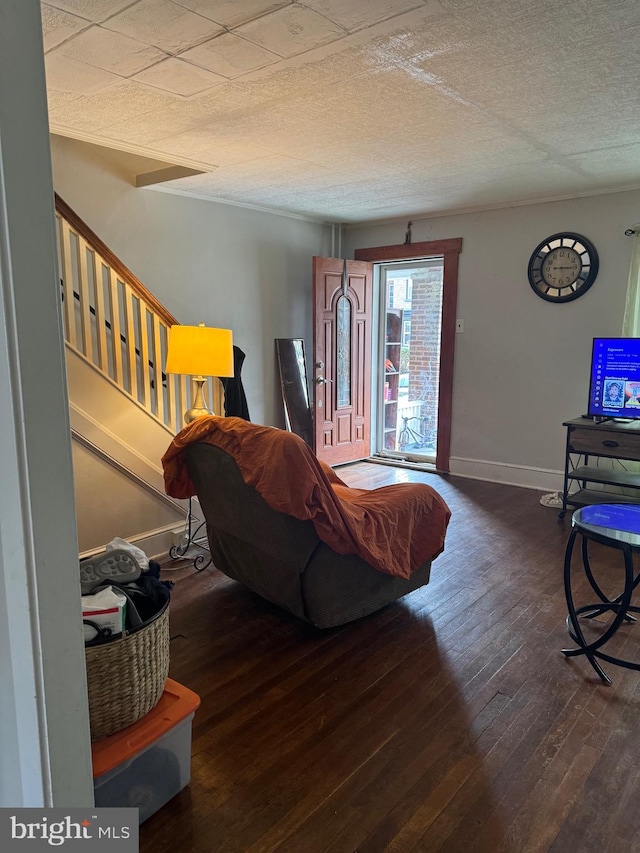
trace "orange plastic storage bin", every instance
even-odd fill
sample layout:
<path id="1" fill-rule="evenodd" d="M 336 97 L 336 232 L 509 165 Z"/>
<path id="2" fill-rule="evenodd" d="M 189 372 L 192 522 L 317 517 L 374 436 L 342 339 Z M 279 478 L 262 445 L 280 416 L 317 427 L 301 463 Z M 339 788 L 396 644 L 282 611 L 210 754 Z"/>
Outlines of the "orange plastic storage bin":
<path id="1" fill-rule="evenodd" d="M 132 725 L 104 739 L 93 742 L 92 747 L 95 805 L 99 807 L 138 807 L 140 824 L 153 814 L 189 783 L 191 767 L 191 731 L 194 714 L 200 704 L 200 697 L 192 691 L 168 678 L 163 693 L 157 705 L 144 717 Z"/>

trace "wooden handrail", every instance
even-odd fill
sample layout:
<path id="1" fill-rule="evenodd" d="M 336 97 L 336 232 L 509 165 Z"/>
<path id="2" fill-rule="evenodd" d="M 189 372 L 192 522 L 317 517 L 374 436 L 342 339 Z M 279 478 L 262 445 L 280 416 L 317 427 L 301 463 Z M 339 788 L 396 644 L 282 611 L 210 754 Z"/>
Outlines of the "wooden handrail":
<path id="1" fill-rule="evenodd" d="M 170 327 L 179 323 L 121 261 L 56 193 L 55 202 L 61 269 L 61 290 L 66 344 L 115 384 L 134 402 L 174 432 L 181 430 L 181 415 L 192 403 L 193 386 L 185 375 L 167 375 L 161 368 L 166 359 Z M 215 410 L 222 411 L 222 385 L 218 379 L 209 378 L 207 382 L 208 395 Z"/>
<path id="2" fill-rule="evenodd" d="M 162 305 L 138 279 L 59 195 L 55 193 L 55 209 L 86 241 L 108 264 L 116 273 L 122 281 L 130 286 L 137 296 L 141 297 L 168 326 L 180 324 L 178 320 Z"/>

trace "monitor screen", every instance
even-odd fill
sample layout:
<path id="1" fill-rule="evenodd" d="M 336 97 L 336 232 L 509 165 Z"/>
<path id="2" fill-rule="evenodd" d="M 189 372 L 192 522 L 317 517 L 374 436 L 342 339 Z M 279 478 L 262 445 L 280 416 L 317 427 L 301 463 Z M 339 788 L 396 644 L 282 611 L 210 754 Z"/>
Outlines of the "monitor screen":
<path id="1" fill-rule="evenodd" d="M 589 416 L 629 419 L 640 418 L 640 338 L 594 338 L 593 345 L 591 367 L 588 412 Z"/>

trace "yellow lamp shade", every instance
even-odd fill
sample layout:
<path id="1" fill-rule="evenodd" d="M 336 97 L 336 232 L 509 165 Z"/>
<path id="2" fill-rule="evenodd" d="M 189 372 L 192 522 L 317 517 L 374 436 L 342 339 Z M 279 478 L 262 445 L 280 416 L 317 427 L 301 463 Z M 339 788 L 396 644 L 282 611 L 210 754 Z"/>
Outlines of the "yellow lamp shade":
<path id="1" fill-rule="evenodd" d="M 231 330 L 207 327 L 203 325 L 197 326 L 174 325 L 170 328 L 166 366 L 167 373 L 197 376 L 234 377 L 233 339 Z"/>

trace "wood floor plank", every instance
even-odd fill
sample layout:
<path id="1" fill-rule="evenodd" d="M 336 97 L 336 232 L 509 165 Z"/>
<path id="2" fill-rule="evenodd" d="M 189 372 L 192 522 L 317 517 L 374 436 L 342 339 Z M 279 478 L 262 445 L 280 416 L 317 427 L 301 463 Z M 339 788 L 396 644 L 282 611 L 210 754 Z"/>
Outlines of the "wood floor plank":
<path id="1" fill-rule="evenodd" d="M 200 573 L 180 571 L 171 596 L 171 676 L 200 694 L 201 704 L 193 722 L 191 783 L 140 827 L 140 853 L 382 853 L 403 851 L 493 853 L 577 853 L 640 850 L 640 768 L 640 672 L 604 664 L 614 683 L 605 687 L 584 658 L 565 658 L 560 649 L 574 645 L 567 635 L 562 566 L 570 520 L 541 505 L 536 491 L 368 463 L 341 466 L 338 476 L 358 488 L 374 488 L 396 482 L 426 482 L 442 494 L 453 512 L 444 553 L 433 564 L 430 584 L 371 616 L 331 631 L 318 631 L 209 568 Z M 606 548 L 594 549 L 593 562 L 605 584 L 619 584 L 619 560 Z M 640 625 L 623 627 L 612 644 L 617 653 L 636 660 L 640 654 Z M 576 590 L 586 592 L 586 584 L 576 576 Z"/>

